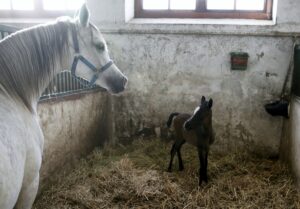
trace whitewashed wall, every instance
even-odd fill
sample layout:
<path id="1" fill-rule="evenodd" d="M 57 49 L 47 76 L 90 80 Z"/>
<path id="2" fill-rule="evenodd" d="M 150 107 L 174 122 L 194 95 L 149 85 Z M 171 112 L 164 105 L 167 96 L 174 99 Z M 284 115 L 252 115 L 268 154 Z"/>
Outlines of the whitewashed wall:
<path id="1" fill-rule="evenodd" d="M 283 123 L 282 118 L 273 118 L 265 112 L 263 105 L 271 100 L 278 98 L 282 87 L 289 63 L 292 51 L 293 41 L 292 37 L 300 33 L 300 2 L 291 0 L 279 0 L 275 25 L 271 22 L 224 20 L 218 21 L 219 24 L 212 24 L 212 20 L 199 21 L 185 20 L 174 20 L 170 23 L 164 19 L 159 25 L 157 20 L 135 20 L 127 21 L 131 13 L 131 1 L 115 0 L 88 0 L 92 13 L 92 19 L 102 31 L 108 43 L 111 54 L 118 65 L 129 77 L 129 88 L 123 96 L 113 99 L 115 138 L 122 139 L 129 138 L 137 134 L 144 129 L 160 128 L 163 133 L 168 115 L 174 111 L 192 112 L 202 95 L 214 98 L 213 117 L 214 124 L 217 134 L 216 145 L 226 150 L 233 148 L 246 147 L 266 155 L 278 155 Z M 244 51 L 250 54 L 248 69 L 243 72 L 230 70 L 229 55 L 233 51 Z"/>
<path id="2" fill-rule="evenodd" d="M 65 171 L 74 166 L 80 158 L 84 157 L 92 151 L 95 146 L 99 146 L 108 141 L 110 134 L 109 130 L 111 130 L 110 123 L 110 108 L 109 99 L 106 92 L 91 92 L 84 94 L 75 95 L 57 99 L 40 102 L 38 106 L 38 111 L 40 118 L 40 122 L 45 138 L 42 168 L 41 171 L 41 186 L 45 185 L 52 176 L 63 169 Z"/>

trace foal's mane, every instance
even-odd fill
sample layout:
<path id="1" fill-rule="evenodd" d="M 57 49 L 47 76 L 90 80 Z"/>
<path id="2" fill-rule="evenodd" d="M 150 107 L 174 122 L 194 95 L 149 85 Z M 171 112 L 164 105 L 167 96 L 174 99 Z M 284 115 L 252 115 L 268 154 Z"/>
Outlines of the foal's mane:
<path id="1" fill-rule="evenodd" d="M 48 84 L 54 75 L 54 70 L 61 64 L 62 60 L 68 52 L 68 34 L 71 27 L 76 27 L 74 23 L 69 19 L 48 24 L 40 25 L 19 31 L 7 37 L 0 42 L 0 93 L 8 94 L 10 97 L 22 103 L 31 111 L 33 111 L 33 101 L 40 96 L 41 93 Z"/>

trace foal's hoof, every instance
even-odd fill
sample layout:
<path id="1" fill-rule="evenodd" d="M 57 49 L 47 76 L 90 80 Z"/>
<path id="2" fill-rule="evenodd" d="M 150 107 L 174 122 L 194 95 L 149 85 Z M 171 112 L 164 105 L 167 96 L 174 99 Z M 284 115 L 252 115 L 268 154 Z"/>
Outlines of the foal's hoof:
<path id="1" fill-rule="evenodd" d="M 208 184 L 208 182 L 207 178 L 203 179 L 200 178 L 199 183 L 199 187 L 200 187 L 204 186 Z"/>
<path id="2" fill-rule="evenodd" d="M 205 187 L 208 183 L 207 181 L 201 181 L 203 182 L 199 181 L 199 185 L 197 186 L 201 187 Z"/>

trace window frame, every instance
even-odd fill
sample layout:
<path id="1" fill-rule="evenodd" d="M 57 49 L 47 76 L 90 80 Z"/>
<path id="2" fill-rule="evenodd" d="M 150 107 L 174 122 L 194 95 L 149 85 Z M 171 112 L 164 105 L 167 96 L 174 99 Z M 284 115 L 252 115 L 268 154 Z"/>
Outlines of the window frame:
<path id="1" fill-rule="evenodd" d="M 196 10 L 143 10 L 143 0 L 135 0 L 135 8 L 134 17 L 137 18 L 205 18 L 220 19 L 224 18 L 237 19 L 245 19 L 268 20 L 272 20 L 272 16 L 273 0 L 265 0 L 264 10 L 260 11 L 248 10 L 206 10 L 206 0 L 196 0 Z"/>
<path id="2" fill-rule="evenodd" d="M 73 16 L 75 12 L 74 10 L 44 10 L 42 0 L 34 0 L 34 9 L 32 10 L 12 10 L 14 9 L 6 10 L 0 9 L 0 18 L 55 18 L 61 16 Z"/>

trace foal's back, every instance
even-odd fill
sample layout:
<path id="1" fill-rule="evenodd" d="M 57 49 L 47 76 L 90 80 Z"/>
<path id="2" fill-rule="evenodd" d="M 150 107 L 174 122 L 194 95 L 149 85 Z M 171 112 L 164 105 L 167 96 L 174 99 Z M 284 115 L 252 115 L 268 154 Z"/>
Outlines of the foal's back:
<path id="1" fill-rule="evenodd" d="M 196 132 L 196 130 L 191 130 L 187 131 L 184 127 L 184 123 L 191 117 L 191 114 L 183 113 L 179 113 L 173 120 L 173 125 L 172 123 L 176 136 L 177 140 L 184 141 L 192 145 L 197 146 L 200 144 L 206 145 L 206 146 L 210 145 L 214 142 L 215 136 L 211 123 L 211 115 L 209 118 L 209 122 L 208 120 L 204 126 L 197 127 L 200 129 L 199 132 L 203 132 L 203 135 L 197 137 Z"/>
<path id="2" fill-rule="evenodd" d="M 173 120 L 173 125 L 177 139 L 183 141 L 185 141 L 192 145 L 197 146 L 197 138 L 196 133 L 194 130 L 190 131 L 187 131 L 185 130 L 183 124 L 184 126 L 185 121 L 191 117 L 191 115 L 186 113 L 180 113 L 180 114 L 176 116 Z"/>

